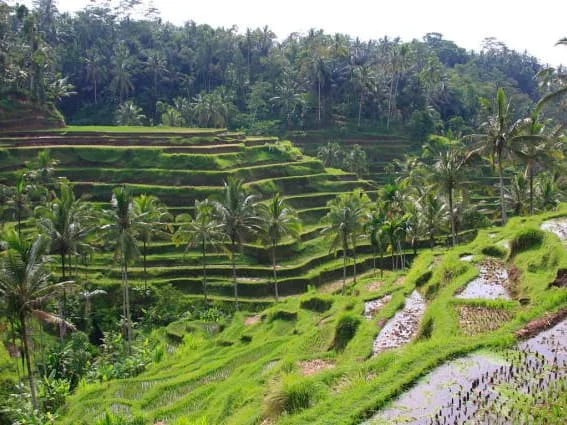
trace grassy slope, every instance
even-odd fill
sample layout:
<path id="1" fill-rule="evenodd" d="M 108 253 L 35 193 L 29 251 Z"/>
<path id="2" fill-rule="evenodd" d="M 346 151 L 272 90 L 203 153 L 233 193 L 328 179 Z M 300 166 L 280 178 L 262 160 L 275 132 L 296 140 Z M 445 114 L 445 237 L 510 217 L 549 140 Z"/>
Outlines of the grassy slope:
<path id="1" fill-rule="evenodd" d="M 259 424 L 281 394 L 280 387 L 308 388 L 310 408 L 273 418 L 278 424 L 358 424 L 434 367 L 446 360 L 479 349 L 499 350 L 514 343 L 513 331 L 534 318 L 567 305 L 567 292 L 563 289 L 546 289 L 560 267 L 567 267 L 567 250 L 554 234 L 546 234 L 542 245 L 516 255 L 512 260 L 523 274 L 517 289 L 517 296 L 531 299 L 527 306 L 516 301 L 479 303 L 507 309 L 513 314 L 513 319 L 494 332 L 467 337 L 459 327 L 454 306 L 475 301 L 456 300 L 452 295 L 479 273 L 474 264 L 459 261 L 462 254 L 475 254 L 475 263 L 482 259 L 482 248 L 511 240 L 523 229 L 539 226 L 543 220 L 554 215 L 567 215 L 567 206 L 559 212 L 527 219 L 515 218 L 503 229 L 496 228 L 483 231 L 471 244 L 448 250 L 428 250 L 420 253 L 402 284 L 398 274 L 386 273 L 383 285 L 372 293 L 367 286 L 377 278 L 367 277 L 359 282 L 352 296 L 325 296 L 333 301 L 332 309 L 321 314 L 300 308 L 300 301 L 313 295 L 287 299 L 265 311 L 261 323 L 246 327 L 244 315 L 237 314 L 227 328 L 217 336 L 198 331 L 185 334 L 185 344 L 178 347 L 175 353 L 137 378 L 106 383 L 85 385 L 70 400 L 59 423 L 64 424 L 92 423 L 106 408 L 139 418 L 150 425 L 157 420 L 167 420 L 169 424 L 176 424 L 177 419 L 194 420 L 205 418 L 212 424 Z M 431 268 L 432 276 L 420 289 L 429 300 L 420 338 L 404 348 L 384 353 L 370 359 L 372 342 L 378 332 L 375 322 L 393 316 L 424 273 Z M 346 312 L 361 317 L 364 301 L 390 293 L 394 298 L 371 322 L 362 319 L 355 336 L 341 353 L 331 349 L 337 321 Z M 298 362 L 310 359 L 329 359 L 337 366 L 310 377 L 303 377 Z M 282 310 L 297 313 L 297 320 L 272 319 Z M 190 323 L 175 325 L 183 332 Z"/>

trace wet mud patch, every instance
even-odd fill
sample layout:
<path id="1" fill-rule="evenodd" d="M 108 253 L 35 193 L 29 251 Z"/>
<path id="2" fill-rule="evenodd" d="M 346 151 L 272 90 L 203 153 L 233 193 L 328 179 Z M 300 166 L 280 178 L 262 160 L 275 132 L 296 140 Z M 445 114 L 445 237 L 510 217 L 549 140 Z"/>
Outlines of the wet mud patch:
<path id="1" fill-rule="evenodd" d="M 469 305 L 458 305 L 456 308 L 459 319 L 459 325 L 463 333 L 468 336 L 475 336 L 486 332 L 490 332 L 498 329 L 513 318 L 513 313 L 504 309 L 481 306 Z"/>
<path id="2" fill-rule="evenodd" d="M 460 293 L 456 294 L 456 298 L 467 299 L 511 299 L 508 289 L 510 284 L 508 271 L 500 262 L 493 260 L 486 260 L 481 263 L 479 277 L 469 282 L 466 286 Z"/>
<path id="3" fill-rule="evenodd" d="M 373 344 L 373 355 L 376 355 L 386 350 L 400 347 L 410 342 L 416 335 L 426 308 L 426 304 L 422 295 L 417 291 L 413 291 L 411 295 L 406 298 L 404 308 L 396 313 L 394 317 L 385 324 Z"/>
<path id="4" fill-rule="evenodd" d="M 328 369 L 332 369 L 336 367 L 335 362 L 331 360 L 317 359 L 301 361 L 298 364 L 304 376 L 311 376 L 321 372 Z"/>
<path id="5" fill-rule="evenodd" d="M 386 295 L 386 296 L 376 299 L 365 302 L 364 317 L 370 320 L 386 305 L 392 300 L 392 295 Z"/>

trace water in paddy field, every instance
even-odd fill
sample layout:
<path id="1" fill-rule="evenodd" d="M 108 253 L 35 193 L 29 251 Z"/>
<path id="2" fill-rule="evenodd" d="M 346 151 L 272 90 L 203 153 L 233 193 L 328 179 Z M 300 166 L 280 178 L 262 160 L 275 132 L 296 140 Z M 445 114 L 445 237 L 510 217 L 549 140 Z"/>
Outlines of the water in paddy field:
<path id="1" fill-rule="evenodd" d="M 410 296 L 406 298 L 404 308 L 396 313 L 394 317 L 387 322 L 380 332 L 375 341 L 373 347 L 373 353 L 376 355 L 388 349 L 397 348 L 410 342 L 418 332 L 420 323 L 426 308 L 425 301 L 420 293 L 415 290 Z"/>
<path id="2" fill-rule="evenodd" d="M 485 425 L 535 424 L 536 419 L 529 410 L 518 409 L 514 399 L 521 398 L 540 406 L 544 403 L 552 403 L 562 397 L 567 386 L 567 319 L 555 326 L 517 345 L 516 349 L 505 353 L 499 357 L 487 354 L 474 354 L 447 362 L 433 371 L 417 382 L 415 386 L 369 420 L 364 425 L 392 424 L 433 425 L 462 425 L 466 424 Z"/>
<path id="3" fill-rule="evenodd" d="M 481 264 L 479 277 L 469 282 L 463 291 L 456 295 L 457 298 L 468 299 L 511 299 L 510 295 L 507 289 L 508 283 L 508 271 L 498 262 L 490 260 L 486 260 Z"/>

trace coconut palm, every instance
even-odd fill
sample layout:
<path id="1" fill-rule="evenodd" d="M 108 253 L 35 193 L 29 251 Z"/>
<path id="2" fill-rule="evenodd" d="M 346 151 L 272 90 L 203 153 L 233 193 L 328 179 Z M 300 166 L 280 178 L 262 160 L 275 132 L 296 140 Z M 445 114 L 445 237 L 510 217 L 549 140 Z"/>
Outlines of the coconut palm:
<path id="1" fill-rule="evenodd" d="M 356 241 L 363 233 L 366 216 L 369 203 L 368 197 L 359 190 L 349 193 L 344 193 L 340 194 L 334 199 L 328 202 L 329 211 L 323 219 L 326 227 L 322 229 L 321 233 L 331 238 L 330 252 L 342 249 L 343 253 L 343 294 L 346 288 L 347 254 L 352 244 L 352 250 L 354 263 L 353 276 L 354 285 L 356 282 Z"/>
<path id="2" fill-rule="evenodd" d="M 132 101 L 126 101 L 120 105 L 115 115 L 116 124 L 123 126 L 138 126 L 142 125 L 146 117 L 142 112 L 142 109 L 138 106 Z"/>
<path id="3" fill-rule="evenodd" d="M 277 247 L 282 238 L 288 235 L 296 239 L 299 235 L 300 221 L 295 210 L 287 205 L 278 192 L 276 193 L 268 203 L 267 205 L 261 205 L 260 214 L 262 221 L 262 230 L 265 237 L 271 247 L 272 267 L 273 275 L 275 299 L 277 303 L 279 297 L 277 277 L 276 253 Z"/>
<path id="4" fill-rule="evenodd" d="M 36 386 L 31 361 L 31 350 L 29 342 L 29 320 L 31 316 L 53 324 L 63 324 L 72 330 L 74 326 L 53 314 L 42 309 L 44 304 L 59 294 L 61 290 L 73 282 L 67 282 L 53 283 L 50 272 L 46 264 L 49 239 L 44 235 L 38 235 L 32 243 L 21 239 L 17 233 L 12 232 L 6 235 L 8 249 L 0 255 L 0 295 L 6 304 L 8 314 L 19 322 L 19 336 L 23 346 L 23 352 L 27 370 L 33 407 L 39 409 Z"/>
<path id="5" fill-rule="evenodd" d="M 207 303 L 207 272 L 206 268 L 207 264 L 206 258 L 206 254 L 209 247 L 213 247 L 223 242 L 224 236 L 222 224 L 215 220 L 215 205 L 208 200 L 202 201 L 195 201 L 195 215 L 194 219 L 190 214 L 182 214 L 176 217 L 176 221 L 182 224 L 173 235 L 173 239 L 176 244 L 187 243 L 187 249 L 194 247 L 200 248 L 202 256 L 203 278 L 202 282 L 204 299 Z"/>
<path id="6" fill-rule="evenodd" d="M 29 209 L 29 204 L 30 202 L 29 195 L 31 188 L 27 182 L 25 176 L 22 172 L 17 178 L 15 187 L 7 189 L 7 204 L 13 208 L 16 218 L 17 224 L 16 228 L 19 236 L 21 235 L 21 222 L 24 216 Z"/>
<path id="7" fill-rule="evenodd" d="M 443 223 L 446 223 L 448 213 L 447 206 L 439 196 L 432 191 L 427 191 L 418 199 L 418 205 L 419 213 L 422 217 L 425 234 L 429 239 L 431 248 L 433 248 L 435 244 L 435 238 L 438 233 L 442 231 L 443 227 Z"/>
<path id="8" fill-rule="evenodd" d="M 167 222 L 172 220 L 172 218 L 167 209 L 167 207 L 160 203 L 159 199 L 153 195 L 141 194 L 133 199 L 133 212 L 137 222 L 137 239 L 142 242 L 142 258 L 144 273 L 144 285 L 147 285 L 147 253 L 148 247 L 154 236 L 165 236 L 171 229 Z"/>
<path id="9" fill-rule="evenodd" d="M 368 214 L 366 221 L 366 230 L 370 240 L 373 250 L 373 266 L 374 274 L 376 274 L 376 258 L 379 252 L 380 258 L 380 276 L 383 277 L 383 257 L 385 245 L 383 230 L 383 226 L 387 218 L 383 205 L 378 204 L 376 208 L 372 209 Z"/>
<path id="10" fill-rule="evenodd" d="M 128 264 L 133 260 L 139 256 L 138 241 L 136 237 L 138 224 L 133 204 L 131 192 L 125 185 L 114 189 L 111 201 L 112 210 L 104 212 L 108 223 L 102 227 L 106 232 L 107 239 L 113 243 L 115 247 L 115 255 L 120 262 L 122 287 L 123 293 L 123 319 L 125 323 L 126 333 L 129 351 L 131 349 L 132 335 L 132 327 L 130 307 L 130 300 L 128 274 Z"/>
<path id="11" fill-rule="evenodd" d="M 88 244 L 86 241 L 87 236 L 95 229 L 95 216 L 93 211 L 88 204 L 84 203 L 81 199 L 77 199 L 70 184 L 66 182 L 61 182 L 59 190 L 59 196 L 45 206 L 41 206 L 35 211 L 38 218 L 38 226 L 40 233 L 44 234 L 50 238 L 51 242 L 51 252 L 60 256 L 62 277 L 64 281 L 67 275 L 67 267 L 71 265 L 71 257 L 78 254 L 81 250 L 81 245 Z"/>
<path id="12" fill-rule="evenodd" d="M 510 140 L 519 135 L 522 123 L 522 120 L 512 122 L 511 117 L 510 105 L 503 89 L 499 87 L 494 106 L 495 111 L 481 126 L 485 133 L 471 136 L 477 141 L 475 152 L 488 155 L 492 165 L 497 167 L 498 171 L 500 198 L 501 220 L 504 225 L 507 220 L 506 208 L 504 199 L 505 195 L 503 162 L 508 152 Z"/>
<path id="13" fill-rule="evenodd" d="M 247 193 L 245 189 L 243 180 L 230 177 L 224 184 L 224 192 L 222 201 L 214 202 L 216 218 L 221 225 L 221 228 L 230 246 L 234 292 L 236 303 L 236 307 L 238 310 L 238 286 L 236 274 L 236 267 L 235 258 L 237 249 L 239 249 L 248 235 L 256 232 L 259 228 L 259 218 L 256 209 L 256 196 Z"/>
<path id="14" fill-rule="evenodd" d="M 534 212 L 534 179 L 537 168 L 545 168 L 550 163 L 554 161 L 555 157 L 560 156 L 560 149 L 555 149 L 554 142 L 559 136 L 558 131 L 547 132 L 545 124 L 539 120 L 536 113 L 531 116 L 523 120 L 521 126 L 520 133 L 511 139 L 509 149 L 513 157 L 520 161 L 525 167 L 525 176 L 528 180 L 529 190 L 529 211 L 532 216 Z"/>
<path id="15" fill-rule="evenodd" d="M 451 223 L 451 233 L 453 247 L 457 242 L 456 230 L 455 207 L 454 203 L 455 197 L 455 191 L 462 187 L 467 171 L 467 166 L 472 154 L 468 154 L 458 147 L 454 146 L 450 146 L 446 151 L 439 153 L 436 160 L 433 165 L 429 178 L 432 183 L 434 188 L 446 195 L 448 199 L 449 214 Z"/>

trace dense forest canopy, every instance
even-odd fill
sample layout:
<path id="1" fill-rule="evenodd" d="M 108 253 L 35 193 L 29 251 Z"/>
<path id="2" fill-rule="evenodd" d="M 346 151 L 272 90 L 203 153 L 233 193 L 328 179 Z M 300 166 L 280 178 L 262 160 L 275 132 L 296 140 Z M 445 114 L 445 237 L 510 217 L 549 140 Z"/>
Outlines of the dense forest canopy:
<path id="1" fill-rule="evenodd" d="M 543 67 L 534 56 L 514 51 L 494 38 L 486 39 L 481 52 L 467 51 L 437 33 L 428 33 L 420 40 L 405 42 L 395 37 L 364 41 L 345 34 L 329 34 L 314 28 L 306 34 L 293 33 L 279 39 L 269 27 L 241 30 L 236 27 L 216 28 L 189 21 L 181 27 L 162 21 L 155 9 L 140 10 L 139 1 L 122 1 L 115 8 L 110 1 L 98 0 L 76 14 L 60 13 L 55 0 L 35 0 L 31 10 L 22 5 L 12 6 L 0 1 L 0 85 L 2 92 L 25 91 L 37 99 L 56 101 L 70 124 L 109 124 L 115 122 L 118 112 L 122 122 L 174 126 L 190 125 L 239 128 L 261 133 L 352 124 L 363 128 L 384 130 L 406 128 L 416 137 L 435 132 L 470 133 L 483 119 L 483 98 L 492 98 L 500 86 L 514 102 L 516 115 L 523 116 L 541 95 L 536 75 Z"/>

